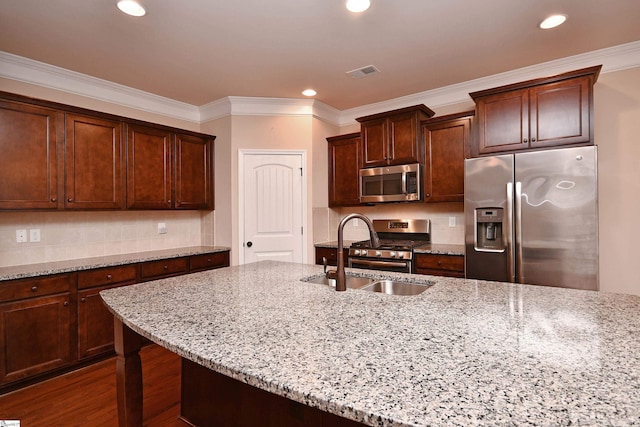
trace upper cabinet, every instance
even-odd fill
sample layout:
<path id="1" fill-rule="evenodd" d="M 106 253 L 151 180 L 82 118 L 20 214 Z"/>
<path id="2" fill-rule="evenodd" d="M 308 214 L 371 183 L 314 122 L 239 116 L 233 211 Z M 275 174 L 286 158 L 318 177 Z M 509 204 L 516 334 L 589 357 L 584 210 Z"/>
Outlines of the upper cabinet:
<path id="1" fill-rule="evenodd" d="M 328 168 L 329 172 L 328 181 L 328 207 L 347 206 L 359 205 L 359 171 L 362 166 L 361 157 L 361 142 L 360 133 L 353 133 L 344 135 L 327 138 L 328 144 L 328 157 L 329 161 Z"/>
<path id="2" fill-rule="evenodd" d="M 435 112 L 423 105 L 418 105 L 401 109 L 358 118 L 356 120 L 361 123 L 362 153 L 362 161 L 363 167 L 370 167 L 424 162 L 424 147 L 422 140 L 420 121 L 432 117 Z"/>
<path id="3" fill-rule="evenodd" d="M 118 121 L 71 114 L 65 114 L 66 131 L 64 157 L 65 161 L 65 184 L 64 205 L 65 209 L 120 209 L 123 205 L 124 188 L 123 183 L 123 163 L 122 124 Z"/>
<path id="4" fill-rule="evenodd" d="M 438 117 L 426 120 L 422 122 L 425 150 L 424 185 L 424 202 L 460 202 L 464 200 L 464 159 L 470 157 L 470 149 L 474 111 Z"/>
<path id="5" fill-rule="evenodd" d="M 169 209 L 173 207 L 172 192 L 173 175 L 172 170 L 172 135 L 170 131 L 146 126 L 128 124 L 127 135 L 127 207 L 134 209 Z"/>
<path id="6" fill-rule="evenodd" d="M 62 121 L 63 115 L 56 110 L 22 103 L 0 100 L 0 209 L 56 209 L 58 205 L 58 169 L 57 138 L 64 138 L 58 132 L 64 128 Z"/>
<path id="7" fill-rule="evenodd" d="M 472 156 L 569 145 L 593 144 L 593 86 L 597 79 L 601 66 L 596 66 L 542 79 L 538 79 L 469 94 L 476 103 L 478 134 L 477 142 L 472 147 Z"/>
<path id="8" fill-rule="evenodd" d="M 122 209 L 214 209 L 213 147 L 215 137 L 121 117 L 7 93 L 0 93 L 0 209 L 30 210 L 39 209 L 105 210 Z"/>

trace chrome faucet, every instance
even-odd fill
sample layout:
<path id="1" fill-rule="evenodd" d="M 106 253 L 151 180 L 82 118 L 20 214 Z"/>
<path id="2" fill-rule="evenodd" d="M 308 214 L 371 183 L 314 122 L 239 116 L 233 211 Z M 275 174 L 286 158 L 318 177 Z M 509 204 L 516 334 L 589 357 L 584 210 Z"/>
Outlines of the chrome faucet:
<path id="1" fill-rule="evenodd" d="M 336 291 L 346 291 L 346 285 L 345 264 L 344 255 L 344 245 L 343 230 L 346 223 L 352 219 L 358 218 L 363 220 L 369 229 L 371 245 L 374 249 L 380 246 L 380 242 L 377 234 L 374 229 L 373 224 L 369 218 L 359 213 L 353 213 L 344 217 L 339 224 L 338 231 L 337 270 L 330 270 L 325 273 L 327 278 L 336 280 Z"/>

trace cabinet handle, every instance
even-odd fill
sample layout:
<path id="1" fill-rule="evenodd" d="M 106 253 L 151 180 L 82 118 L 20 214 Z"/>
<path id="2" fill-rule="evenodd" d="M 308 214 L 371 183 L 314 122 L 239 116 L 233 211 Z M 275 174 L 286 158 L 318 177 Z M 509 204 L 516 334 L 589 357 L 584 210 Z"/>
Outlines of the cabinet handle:
<path id="1" fill-rule="evenodd" d="M 165 265 L 163 266 L 164 270 L 168 270 L 168 265 Z"/>
<path id="2" fill-rule="evenodd" d="M 525 137 L 523 140 L 523 143 L 527 143 L 528 141 L 527 137 L 526 139 Z"/>
<path id="3" fill-rule="evenodd" d="M 207 263 L 211 263 L 212 261 L 209 257 L 207 260 Z"/>
<path id="4" fill-rule="evenodd" d="M 113 275 L 109 274 L 106 276 L 107 280 L 111 280 L 112 278 L 112 276 Z"/>
<path id="5" fill-rule="evenodd" d="M 63 306 L 67 307 L 69 304 L 68 300 L 67 302 L 66 300 L 63 304 Z"/>
<path id="6" fill-rule="evenodd" d="M 69 203 L 73 202 L 73 198 L 68 198 L 68 202 L 71 202 Z"/>
<path id="7" fill-rule="evenodd" d="M 57 200 L 57 198 L 55 197 L 53 197 L 50 199 L 52 203 L 55 203 Z"/>
<path id="8" fill-rule="evenodd" d="M 38 291 L 38 287 L 36 286 L 32 286 L 31 290 L 32 292 L 36 292 Z"/>
<path id="9" fill-rule="evenodd" d="M 83 303 L 87 302 L 86 301 L 86 298 L 82 297 L 84 298 L 81 298 L 80 302 Z"/>
<path id="10" fill-rule="evenodd" d="M 440 266 L 442 265 L 442 261 L 437 261 L 437 265 Z"/>
<path id="11" fill-rule="evenodd" d="M 430 194 L 428 193 L 424 196 L 426 197 L 430 197 Z"/>
<path id="12" fill-rule="evenodd" d="M 535 136 L 534 138 L 533 136 L 531 139 L 531 142 L 535 142 L 536 140 Z"/>

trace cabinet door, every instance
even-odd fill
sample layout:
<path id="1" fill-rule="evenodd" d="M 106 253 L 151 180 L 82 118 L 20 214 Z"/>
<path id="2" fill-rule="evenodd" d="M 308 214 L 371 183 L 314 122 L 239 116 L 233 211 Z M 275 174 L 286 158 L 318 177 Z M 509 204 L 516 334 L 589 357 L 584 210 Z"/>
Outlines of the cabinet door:
<path id="1" fill-rule="evenodd" d="M 155 128 L 129 124 L 127 140 L 127 207 L 137 209 L 168 209 L 173 207 L 172 192 L 172 163 L 171 143 L 172 135 L 169 131 Z"/>
<path id="2" fill-rule="evenodd" d="M 351 134 L 344 137 L 336 137 L 328 138 L 329 178 L 328 182 L 329 188 L 329 198 L 328 203 L 329 207 L 340 206 L 351 206 L 359 204 L 359 172 L 361 167 L 360 138 L 359 134 Z"/>
<path id="3" fill-rule="evenodd" d="M 382 166 L 387 165 L 387 159 L 389 155 L 388 150 L 387 118 L 382 118 L 363 122 L 361 126 L 362 142 L 362 159 L 364 167 Z"/>
<path id="4" fill-rule="evenodd" d="M 529 148 L 529 89 L 524 89 L 487 96 L 477 100 L 478 142 L 478 154 L 487 154 L 505 151 L 521 150 Z"/>
<path id="5" fill-rule="evenodd" d="M 389 145 L 388 164 L 403 164 L 420 162 L 424 162 L 424 150 L 421 145 L 418 136 L 420 130 L 416 113 L 413 112 L 409 113 L 395 115 L 388 118 L 389 140 Z"/>
<path id="6" fill-rule="evenodd" d="M 584 143 L 590 142 L 591 135 L 590 110 L 591 106 L 590 97 L 590 91 L 591 85 L 588 77 L 582 77 L 531 88 L 530 93 L 531 125 L 531 147 L 540 147 Z"/>
<path id="7" fill-rule="evenodd" d="M 91 357 L 113 352 L 114 348 L 114 321 L 113 316 L 105 306 L 99 294 L 103 290 L 117 287 L 123 285 L 108 286 L 83 290 L 78 292 L 78 359 L 81 360 Z"/>
<path id="8" fill-rule="evenodd" d="M 449 202 L 464 201 L 464 159 L 469 157 L 471 130 L 471 117 L 466 117 L 433 124 L 425 125 L 423 130 L 426 149 L 425 176 L 425 202 Z"/>
<path id="9" fill-rule="evenodd" d="M 5 383 L 45 372 L 65 365 L 71 362 L 70 339 L 70 303 L 69 293 L 26 299 L 0 305 L 0 348 L 2 352 L 0 356 L 0 382 Z"/>
<path id="10" fill-rule="evenodd" d="M 57 168 L 56 146 L 58 113 L 54 110 L 12 102 L 0 101 L 0 209 L 54 209 L 58 207 Z"/>
<path id="11" fill-rule="evenodd" d="M 67 114 L 66 119 L 65 162 L 65 209 L 118 209 L 123 207 L 123 181 L 121 124 L 117 121 Z"/>
<path id="12" fill-rule="evenodd" d="M 175 175 L 176 179 L 176 207 L 186 209 L 214 209 L 214 195 L 213 191 L 214 183 L 212 170 L 213 166 L 213 141 L 205 138 L 177 134 L 176 139 L 176 171 Z"/>

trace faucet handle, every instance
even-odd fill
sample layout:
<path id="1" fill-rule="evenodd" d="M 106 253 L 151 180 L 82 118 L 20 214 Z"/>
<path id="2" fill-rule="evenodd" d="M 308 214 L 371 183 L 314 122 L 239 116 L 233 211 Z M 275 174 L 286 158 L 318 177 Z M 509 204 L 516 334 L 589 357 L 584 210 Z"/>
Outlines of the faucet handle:
<path id="1" fill-rule="evenodd" d="M 323 264 L 324 268 L 324 272 L 326 275 L 327 271 L 328 263 L 327 258 L 323 256 L 322 259 Z"/>

